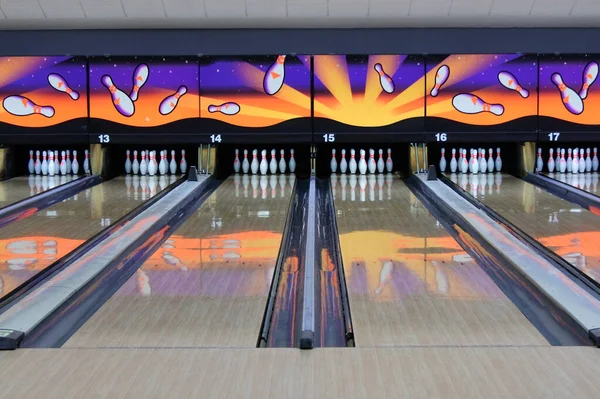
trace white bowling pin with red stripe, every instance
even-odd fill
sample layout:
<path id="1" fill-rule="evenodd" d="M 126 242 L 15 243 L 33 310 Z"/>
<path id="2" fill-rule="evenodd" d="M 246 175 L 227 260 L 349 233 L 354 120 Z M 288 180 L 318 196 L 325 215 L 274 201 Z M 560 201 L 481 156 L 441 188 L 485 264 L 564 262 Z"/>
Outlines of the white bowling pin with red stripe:
<path id="1" fill-rule="evenodd" d="M 13 95 L 5 98 L 3 102 L 3 106 L 6 111 L 13 115 L 18 116 L 26 116 L 38 114 L 42 115 L 48 118 L 54 117 L 55 112 L 54 108 L 50 106 L 39 106 L 29 99 L 25 97 L 17 95 Z"/>
<path id="2" fill-rule="evenodd" d="M 523 98 L 527 98 L 530 94 L 529 91 L 521 87 L 518 82 L 516 77 L 512 73 L 505 71 L 501 71 L 498 75 L 498 81 L 506 88 L 518 92 Z"/>
<path id="3" fill-rule="evenodd" d="M 489 112 L 497 116 L 503 115 L 504 111 L 504 107 L 500 104 L 489 104 L 479 97 L 475 95 L 466 93 L 462 93 L 457 95 L 453 98 L 452 103 L 455 109 L 462 113 L 469 114 L 477 114 L 483 112 Z"/>
<path id="4" fill-rule="evenodd" d="M 50 73 L 47 78 L 49 83 L 55 90 L 66 93 L 74 100 L 79 99 L 79 93 L 71 89 L 66 80 L 59 74 Z"/>
<path id="5" fill-rule="evenodd" d="M 435 84 L 430 93 L 431 97 L 436 97 L 439 93 L 439 91 L 444 84 L 445 84 L 448 79 L 450 74 L 450 70 L 448 66 L 447 65 L 443 65 L 437 69 L 435 80 Z"/>
<path id="6" fill-rule="evenodd" d="M 187 86 L 180 86 L 176 93 L 167 97 L 160 103 L 159 108 L 159 112 L 163 115 L 167 115 L 171 113 L 176 107 L 181 96 L 187 93 Z"/>
<path id="7" fill-rule="evenodd" d="M 267 70 L 264 76 L 263 81 L 263 88 L 266 94 L 271 95 L 275 95 L 282 87 L 284 82 L 285 76 L 285 63 L 286 55 L 279 55 L 277 59 Z"/>
<path id="8" fill-rule="evenodd" d="M 583 80 L 582 87 L 580 90 L 579 95 L 583 101 L 587 98 L 588 92 L 589 87 L 594 83 L 598 75 L 599 69 L 599 64 L 593 61 L 588 63 L 584 69 L 583 74 Z"/>
<path id="9" fill-rule="evenodd" d="M 378 73 L 381 88 L 387 93 L 390 94 L 394 92 L 395 90 L 395 85 L 391 77 L 384 71 L 382 66 L 380 63 L 376 63 L 374 66 L 375 71 Z"/>
<path id="10" fill-rule="evenodd" d="M 149 67 L 145 64 L 141 64 L 135 68 L 133 76 L 133 85 L 132 90 L 129 96 L 131 100 L 135 102 L 138 98 L 139 94 L 139 91 L 142 87 L 147 81 L 149 74 Z"/>

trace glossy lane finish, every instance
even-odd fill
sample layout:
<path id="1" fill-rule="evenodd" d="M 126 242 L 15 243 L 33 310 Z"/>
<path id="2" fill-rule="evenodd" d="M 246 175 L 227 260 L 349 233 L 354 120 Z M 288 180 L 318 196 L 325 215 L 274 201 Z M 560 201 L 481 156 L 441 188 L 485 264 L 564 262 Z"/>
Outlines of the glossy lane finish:
<path id="1" fill-rule="evenodd" d="M 338 178 L 335 201 L 341 248 L 350 302 L 356 345 L 361 347 L 428 346 L 531 345 L 548 345 L 547 341 L 417 199 L 403 182 L 386 175 L 362 179 L 354 176 Z"/>
<path id="2" fill-rule="evenodd" d="M 0 229 L 0 296 L 6 295 L 27 280 L 123 216 L 166 187 L 174 178 L 161 179 L 157 177 L 153 179 L 128 176 L 113 179 L 92 187 L 31 216 Z"/>
<path id="3" fill-rule="evenodd" d="M 599 195 L 598 189 L 598 185 L 600 177 L 600 173 L 594 172 L 592 173 L 570 174 L 562 173 L 547 173 L 546 176 L 558 180 L 562 182 L 570 185 L 574 187 L 595 195 Z"/>
<path id="4" fill-rule="evenodd" d="M 256 347 L 257 340 L 278 254 L 293 185 L 293 176 L 234 176 L 225 181 L 135 274 L 62 347 Z"/>
<path id="5" fill-rule="evenodd" d="M 459 176 L 458 184 L 471 194 L 529 235 L 595 280 L 600 282 L 600 217 L 585 209 L 568 201 L 559 198 L 541 188 L 510 175 L 504 175 L 494 177 L 494 187 L 482 189 L 479 185 L 475 190 L 472 185 L 461 185 Z"/>
<path id="6" fill-rule="evenodd" d="M 74 176 L 70 175 L 60 176 L 52 176 L 31 175 L 12 178 L 12 179 L 0 182 L 0 209 L 30 197 L 41 193 L 80 178 L 82 176 Z"/>

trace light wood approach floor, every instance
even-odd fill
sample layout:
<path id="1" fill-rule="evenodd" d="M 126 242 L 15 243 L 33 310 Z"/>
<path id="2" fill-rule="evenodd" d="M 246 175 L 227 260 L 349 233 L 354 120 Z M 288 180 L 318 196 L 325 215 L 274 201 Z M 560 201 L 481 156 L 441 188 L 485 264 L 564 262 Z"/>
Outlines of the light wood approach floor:
<path id="1" fill-rule="evenodd" d="M 135 193 L 131 178 L 118 177 L 80 192 L 76 195 L 21 220 L 14 222 L 0 229 L 0 295 L 6 295 L 34 275 L 65 255 L 90 238 L 119 219 L 150 198 L 150 194 Z M 154 185 L 156 193 L 162 189 L 157 180 Z"/>
<path id="2" fill-rule="evenodd" d="M 337 183 L 335 203 L 342 255 L 357 347 L 436 346 L 440 345 L 459 346 L 515 345 L 524 346 L 550 345 L 539 332 L 423 206 L 401 180 L 395 179 L 378 183 L 372 179 L 366 184 L 359 182 Z M 354 184 L 356 193 L 350 193 Z"/>
<path id="3" fill-rule="evenodd" d="M 257 342 L 290 201 L 292 187 L 287 176 L 259 178 L 255 175 L 253 179 L 228 178 L 199 208 L 109 301 L 65 343 L 65 347 L 255 347 Z"/>
<path id="4" fill-rule="evenodd" d="M 51 176 L 32 175 L 28 176 L 21 176 L 0 182 L 0 208 L 2 208 L 55 187 L 65 184 L 79 178 L 78 176 L 67 175 L 63 176 Z"/>
<path id="5" fill-rule="evenodd" d="M 335 348 L 301 351 L 297 349 L 78 349 L 29 349 L 0 353 L 0 398 L 58 399 L 101 398 L 350 398 L 441 398 L 447 399 L 492 398 L 598 398 L 597 377 L 600 372 L 600 351 L 586 347 L 510 347 L 444 348 L 407 348 Z"/>

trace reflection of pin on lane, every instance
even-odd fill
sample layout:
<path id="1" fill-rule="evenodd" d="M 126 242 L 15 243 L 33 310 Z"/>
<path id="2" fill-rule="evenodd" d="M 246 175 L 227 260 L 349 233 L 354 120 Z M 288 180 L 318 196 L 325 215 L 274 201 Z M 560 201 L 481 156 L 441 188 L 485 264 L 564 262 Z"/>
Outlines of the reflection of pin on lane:
<path id="1" fill-rule="evenodd" d="M 439 93 L 441 86 L 445 84 L 450 74 L 450 70 L 448 66 L 447 65 L 443 65 L 437 70 L 435 80 L 435 84 L 430 93 L 431 97 L 436 97 Z"/>
<path id="2" fill-rule="evenodd" d="M 282 87 L 284 82 L 285 74 L 285 63 L 286 55 L 279 55 L 277 59 L 267 70 L 264 76 L 263 83 L 263 88 L 266 94 L 273 95 L 277 93 Z"/>
<path id="3" fill-rule="evenodd" d="M 22 96 L 14 95 L 15 96 L 10 96 L 4 99 L 3 104 L 4 109 L 11 114 L 17 116 L 26 116 L 30 115 L 39 114 L 44 116 L 50 118 L 54 116 L 55 112 L 54 108 L 50 106 L 40 106 L 36 104 L 28 98 Z"/>
<path id="4" fill-rule="evenodd" d="M 49 74 L 47 78 L 49 83 L 55 90 L 66 93 L 74 100 L 77 100 L 79 97 L 79 93 L 71 89 L 66 81 L 62 76 L 58 74 L 53 73 Z"/>
<path id="5" fill-rule="evenodd" d="M 379 74 L 380 85 L 385 92 L 389 94 L 393 93 L 395 89 L 395 85 L 392 79 L 389 75 L 385 73 L 381 64 L 377 62 L 374 66 L 375 71 Z"/>
<path id="6" fill-rule="evenodd" d="M 117 111 L 124 116 L 129 117 L 133 115 L 135 111 L 134 105 L 130 97 L 126 93 L 119 89 L 114 85 L 112 80 L 109 75 L 104 75 L 101 79 L 102 84 L 108 89 L 111 94 L 112 101 Z"/>
<path id="7" fill-rule="evenodd" d="M 234 115 L 240 112 L 240 106 L 236 103 L 232 102 L 228 102 L 217 106 L 218 105 L 209 105 L 208 110 L 211 113 L 220 112 L 226 115 Z"/>
<path id="8" fill-rule="evenodd" d="M 555 84 L 561 93 L 561 97 L 563 104 L 568 111 L 576 115 L 582 114 L 584 108 L 582 99 L 574 90 L 569 87 L 563 82 L 562 77 L 559 73 L 553 73 L 551 77 L 551 81 Z"/>
<path id="9" fill-rule="evenodd" d="M 139 91 L 146 82 L 148 78 L 149 72 L 149 67 L 145 64 L 140 64 L 135 68 L 133 76 L 133 87 L 131 92 L 129 96 L 131 100 L 135 102 L 138 98 Z"/>
<path id="10" fill-rule="evenodd" d="M 181 96 L 187 93 L 187 86 L 180 86 L 175 94 L 169 96 L 164 99 L 160 104 L 159 108 L 159 112 L 163 115 L 167 115 L 171 113 L 176 107 Z"/>
<path id="11" fill-rule="evenodd" d="M 593 61 L 588 63 L 584 69 L 583 74 L 583 79 L 582 87 L 579 93 L 580 98 L 584 101 L 587 97 L 589 87 L 594 83 L 598 75 L 599 69 L 598 63 Z"/>
<path id="12" fill-rule="evenodd" d="M 455 96 L 452 101 L 454 108 L 460 112 L 468 114 L 475 114 L 483 112 L 489 112 L 495 115 L 499 116 L 504 113 L 504 107 L 500 104 L 489 104 L 484 101 L 476 95 L 464 93 L 462 93 Z"/>
<path id="13" fill-rule="evenodd" d="M 501 71 L 498 75 L 498 79 L 501 84 L 507 89 L 517 91 L 523 98 L 527 98 L 529 95 L 529 91 L 521 87 L 515 76 L 509 72 L 505 71 Z"/>

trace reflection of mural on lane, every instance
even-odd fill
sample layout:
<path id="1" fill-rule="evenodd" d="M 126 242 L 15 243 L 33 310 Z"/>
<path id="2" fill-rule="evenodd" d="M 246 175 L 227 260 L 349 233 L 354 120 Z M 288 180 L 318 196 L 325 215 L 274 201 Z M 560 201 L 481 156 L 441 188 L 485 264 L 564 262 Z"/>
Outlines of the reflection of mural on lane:
<path id="1" fill-rule="evenodd" d="M 199 117 L 198 75 L 198 61 L 179 57 L 166 58 L 162 57 L 91 57 L 90 62 L 90 117 L 137 127 L 150 127 L 159 126 L 185 119 L 195 119 Z"/>
<path id="2" fill-rule="evenodd" d="M 394 125 L 401 130 L 412 130 L 416 129 L 421 130 L 424 116 L 424 62 L 422 56 L 394 55 L 315 55 L 314 60 L 314 112 L 318 130 L 335 130 L 336 126 L 330 126 L 331 122 L 358 127 L 377 127 Z M 337 126 L 339 130 L 345 126 Z M 319 123 L 326 124 L 321 127 Z"/>
<path id="3" fill-rule="evenodd" d="M 581 125 L 600 126 L 600 98 L 598 85 L 595 84 L 599 72 L 598 55 L 578 54 L 575 55 L 541 55 L 539 70 L 539 101 L 540 129 L 547 131 L 576 130 L 586 129 Z"/>
<path id="4" fill-rule="evenodd" d="M 311 115 L 311 78 L 310 55 L 271 55 L 270 56 L 226 57 L 202 57 L 200 69 L 201 117 L 207 120 L 219 121 L 231 125 L 249 127 L 269 127 L 288 121 L 304 118 L 308 119 Z"/>
<path id="5" fill-rule="evenodd" d="M 0 57 L 0 98 L 2 98 L 2 107 L 0 111 L 0 121 L 21 127 L 45 127 L 57 125 L 72 120 L 87 117 L 86 85 L 86 57 Z"/>
<path id="6" fill-rule="evenodd" d="M 505 54 L 454 54 L 456 55 L 426 56 L 427 110 L 427 130 L 456 131 L 478 129 L 482 126 L 496 126 L 513 130 L 535 131 L 537 127 L 536 117 L 537 113 L 537 55 Z"/>

